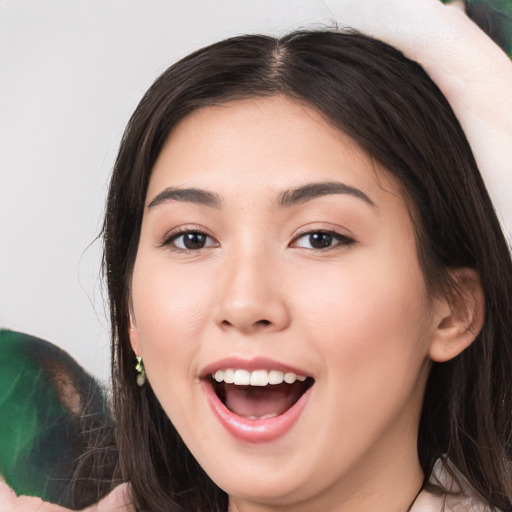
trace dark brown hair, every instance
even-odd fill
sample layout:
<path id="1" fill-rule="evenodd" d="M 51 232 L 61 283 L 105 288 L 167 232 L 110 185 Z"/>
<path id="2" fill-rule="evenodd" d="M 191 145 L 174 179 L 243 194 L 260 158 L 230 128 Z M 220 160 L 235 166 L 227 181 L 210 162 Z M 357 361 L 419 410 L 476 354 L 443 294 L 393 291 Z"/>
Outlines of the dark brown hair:
<path id="1" fill-rule="evenodd" d="M 320 31 L 294 33 L 280 39 L 255 35 L 231 38 L 193 53 L 164 72 L 147 92 L 127 125 L 112 177 L 104 226 L 104 267 L 110 299 L 112 331 L 112 377 L 122 477 L 130 481 L 138 510 L 163 511 L 226 511 L 228 497 L 210 480 L 187 449 L 155 397 L 149 383 L 139 389 L 136 384 L 135 361 L 128 334 L 131 275 L 137 250 L 146 193 L 152 169 L 167 138 L 179 121 L 198 108 L 244 98 L 282 94 L 316 109 L 332 124 L 353 138 L 374 160 L 382 165 L 402 184 L 414 212 L 419 258 L 431 293 L 452 293 L 453 287 L 448 270 L 459 267 L 472 267 L 479 273 L 486 298 L 486 322 L 472 345 L 449 363 L 433 364 L 426 391 L 418 441 L 419 460 L 427 476 L 439 456 L 446 453 L 488 502 L 503 509 L 512 509 L 511 446 L 512 396 L 512 267 L 508 248 L 466 138 L 447 101 L 421 67 L 388 45 L 359 34 Z"/>

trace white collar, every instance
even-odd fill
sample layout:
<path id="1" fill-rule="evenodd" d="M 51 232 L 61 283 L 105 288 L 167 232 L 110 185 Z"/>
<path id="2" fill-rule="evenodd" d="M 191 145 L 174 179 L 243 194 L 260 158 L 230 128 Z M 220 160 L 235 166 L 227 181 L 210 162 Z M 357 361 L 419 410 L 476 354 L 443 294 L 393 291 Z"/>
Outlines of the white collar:
<path id="1" fill-rule="evenodd" d="M 473 488 L 466 479 L 448 459 L 438 459 L 434 466 L 429 482 L 445 489 L 447 493 L 441 494 L 435 494 L 426 490 L 420 492 L 409 512 L 500 512 L 499 510 L 491 507 Z"/>

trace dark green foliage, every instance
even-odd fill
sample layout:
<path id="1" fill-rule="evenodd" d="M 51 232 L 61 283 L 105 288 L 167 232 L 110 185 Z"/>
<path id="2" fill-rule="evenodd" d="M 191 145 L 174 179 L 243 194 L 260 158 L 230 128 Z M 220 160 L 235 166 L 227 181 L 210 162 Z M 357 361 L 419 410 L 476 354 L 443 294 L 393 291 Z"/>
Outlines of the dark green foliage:
<path id="1" fill-rule="evenodd" d="M 0 453 L 0 473 L 8 484 L 19 494 L 38 496 L 44 500 L 67 506 L 80 508 L 95 501 L 110 488 L 114 464 L 117 454 L 113 451 L 111 463 L 106 465 L 107 481 L 102 492 L 96 483 L 83 479 L 75 483 L 74 478 L 83 471 L 85 455 L 100 438 L 104 440 L 110 431 L 111 423 L 104 394 L 96 382 L 65 352 L 48 342 L 28 335 L 6 330 L 0 330 Z M 77 499 L 73 498 L 73 491 L 79 488 L 81 497 Z"/>

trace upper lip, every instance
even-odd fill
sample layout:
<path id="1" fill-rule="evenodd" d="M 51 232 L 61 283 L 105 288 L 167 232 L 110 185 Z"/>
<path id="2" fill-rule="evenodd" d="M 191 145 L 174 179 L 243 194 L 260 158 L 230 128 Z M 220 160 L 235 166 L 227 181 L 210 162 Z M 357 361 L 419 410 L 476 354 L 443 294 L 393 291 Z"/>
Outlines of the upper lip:
<path id="1" fill-rule="evenodd" d="M 219 370 L 234 369 L 243 369 L 248 371 L 261 370 L 274 370 L 281 371 L 284 373 L 291 372 L 297 375 L 302 375 L 308 377 L 312 375 L 303 369 L 286 364 L 266 357 L 260 357 L 244 358 L 237 356 L 233 356 L 231 357 L 227 357 L 209 364 L 200 371 L 200 378 L 206 378 Z"/>

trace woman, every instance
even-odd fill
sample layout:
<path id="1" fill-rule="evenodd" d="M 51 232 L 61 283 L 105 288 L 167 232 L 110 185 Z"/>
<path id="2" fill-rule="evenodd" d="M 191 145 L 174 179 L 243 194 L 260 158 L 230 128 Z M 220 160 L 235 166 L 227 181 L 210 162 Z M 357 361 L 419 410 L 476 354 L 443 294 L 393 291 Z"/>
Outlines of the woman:
<path id="1" fill-rule="evenodd" d="M 306 33 L 275 39 L 253 36 L 221 42 L 188 57 L 163 74 L 143 99 L 124 136 L 112 182 L 105 227 L 107 272 L 113 313 L 115 405 L 119 421 L 121 468 L 131 484 L 137 507 L 149 510 L 401 510 L 409 508 L 440 455 L 446 453 L 490 506 L 510 508 L 510 415 L 501 414 L 510 410 L 510 286 L 512 279 L 508 249 L 464 135 L 446 101 L 422 70 L 392 49 L 356 34 Z M 134 354 L 143 358 L 148 382 L 137 387 Z M 291 384 L 271 387 L 288 373 Z"/>
<path id="2" fill-rule="evenodd" d="M 466 138 L 447 101 L 421 67 L 387 45 L 356 33 L 304 32 L 278 39 L 252 35 L 218 43 L 181 60 L 155 82 L 133 115 L 122 142 L 111 183 L 105 222 L 105 267 L 112 311 L 114 400 L 122 476 L 130 482 L 130 497 L 136 510 L 166 511 L 359 510 L 456 510 L 463 506 L 473 510 L 512 509 L 510 462 L 512 391 L 511 381 L 512 273 L 509 251 Z"/>

